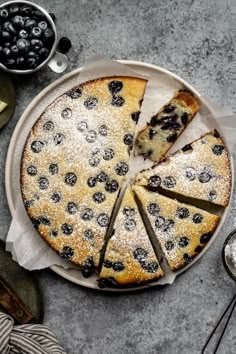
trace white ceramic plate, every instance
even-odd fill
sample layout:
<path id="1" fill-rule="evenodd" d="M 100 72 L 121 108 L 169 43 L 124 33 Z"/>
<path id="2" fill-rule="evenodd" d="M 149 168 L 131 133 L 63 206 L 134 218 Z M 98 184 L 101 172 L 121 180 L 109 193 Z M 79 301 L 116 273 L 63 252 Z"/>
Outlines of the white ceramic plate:
<path id="1" fill-rule="evenodd" d="M 36 110 L 43 111 L 48 105 L 48 101 L 49 97 L 52 97 L 51 102 L 70 88 L 75 86 L 73 82 L 79 74 L 82 69 L 82 67 L 65 75 L 45 88 L 42 92 L 35 97 L 20 118 L 12 136 L 9 147 L 6 162 L 5 179 L 7 199 L 12 216 L 16 206 L 16 199 L 19 198 L 20 193 L 20 169 L 16 171 L 13 168 L 18 150 L 17 143 L 25 137 L 25 140 L 32 126 L 32 115 Z M 104 291 L 131 291 L 154 286 L 159 284 L 158 281 L 127 289 L 108 289 L 110 288 L 100 289 L 97 284 L 96 276 L 92 276 L 87 279 L 83 277 L 80 270 L 72 269 L 67 269 L 57 266 L 52 266 L 51 269 L 64 278 L 70 281 L 83 286 Z M 176 75 L 164 69 L 154 65 L 134 61 L 120 60 L 119 62 L 126 65 L 130 68 L 141 74 L 148 75 L 155 75 L 160 73 L 168 76 L 187 88 L 195 94 L 201 102 L 200 94 L 190 85 Z M 201 253 L 186 267 L 175 274 L 178 275 L 196 263 L 199 259 L 205 253 L 217 236 L 224 222 L 228 211 L 228 206 L 221 214 L 221 220 L 213 236 Z M 234 178 L 233 173 L 234 169 L 232 156 L 231 158 L 232 174 L 232 186 Z M 211 111 L 211 109 L 204 100 L 204 104 L 209 111 Z M 227 137 L 224 137 L 226 144 L 227 146 Z"/>

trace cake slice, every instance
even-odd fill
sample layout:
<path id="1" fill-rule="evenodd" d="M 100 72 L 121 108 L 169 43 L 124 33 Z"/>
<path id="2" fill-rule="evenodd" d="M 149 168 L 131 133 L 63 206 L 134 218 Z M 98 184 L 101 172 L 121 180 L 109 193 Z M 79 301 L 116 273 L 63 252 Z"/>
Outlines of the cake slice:
<path id="1" fill-rule="evenodd" d="M 108 243 L 101 270 L 99 283 L 100 287 L 109 286 L 122 286 L 143 283 L 162 277 L 164 274 L 160 266 L 156 257 L 135 201 L 133 193 L 130 187 L 128 187 L 123 198 L 114 226 L 113 234 Z"/>
<path id="2" fill-rule="evenodd" d="M 177 152 L 163 161 L 149 169 L 138 174 L 136 178 L 136 184 L 152 188 L 156 188 L 160 187 L 167 190 L 192 198 L 208 201 L 223 206 L 228 206 L 231 190 L 231 169 L 228 152 L 223 140 L 217 130 L 215 130 L 206 134 L 192 143 L 187 145 Z"/>
<path id="3" fill-rule="evenodd" d="M 164 253 L 169 265 L 172 270 L 177 270 L 182 268 L 188 264 L 200 253 L 212 236 L 219 222 L 220 218 L 219 216 L 211 214 L 205 211 L 187 204 L 181 203 L 176 200 L 163 196 L 158 193 L 146 190 L 146 189 L 140 186 L 133 186 L 133 189 L 137 196 L 141 204 L 144 213 L 144 217 L 149 220 L 154 233 Z"/>
<path id="4" fill-rule="evenodd" d="M 198 102 L 191 92 L 182 90 L 175 94 L 175 95 L 157 114 L 152 117 L 150 121 L 143 130 L 139 132 L 135 142 L 135 154 L 138 155 L 142 154 L 154 161 L 160 161 L 165 156 L 167 152 L 194 117 L 198 111 Z"/>
<path id="5" fill-rule="evenodd" d="M 114 206 L 120 189 L 129 169 L 129 152 L 133 142 L 133 136 L 139 113 L 140 103 L 143 97 L 146 84 L 145 80 L 129 77 L 110 77 L 84 83 L 72 89 L 61 96 L 51 104 L 39 118 L 31 130 L 25 145 L 22 157 L 21 172 L 21 187 L 23 199 L 28 214 L 38 232 L 49 245 L 63 257 L 83 268 L 83 275 L 88 276 L 92 268 L 98 266 L 101 250 Z"/>

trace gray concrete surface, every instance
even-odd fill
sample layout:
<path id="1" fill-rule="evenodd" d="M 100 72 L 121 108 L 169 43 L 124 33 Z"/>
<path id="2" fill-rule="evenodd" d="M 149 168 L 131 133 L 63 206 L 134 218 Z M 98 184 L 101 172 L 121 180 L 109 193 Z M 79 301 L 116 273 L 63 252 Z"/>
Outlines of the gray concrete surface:
<path id="1" fill-rule="evenodd" d="M 236 226 L 235 213 L 236 204 L 234 195 L 229 216 L 219 236 L 207 253 L 193 268 L 178 278 L 174 284 L 161 289 L 155 288 L 137 293 L 120 295 L 100 293 L 74 285 L 56 275 L 49 270 L 40 271 L 38 275 L 42 286 L 45 305 L 45 324 L 55 331 L 68 354 L 109 354 L 140 353 L 177 354 L 200 353 L 204 342 L 227 303 L 236 291 L 235 284 L 224 271 L 221 259 L 221 249 L 227 234 Z M 235 92 L 236 88 L 236 41 L 236 0 L 184 0 L 180 1 L 162 0 L 156 1 L 120 0 L 56 0 L 40 0 L 37 2 L 56 15 L 59 36 L 67 36 L 73 41 L 73 49 L 69 52 L 70 64 L 68 71 L 81 66 L 90 55 L 97 53 L 116 59 L 131 59 L 156 64 L 174 72 L 192 84 L 203 94 L 236 112 Z M 4 182 L 4 170 L 7 148 L 15 126 L 21 114 L 36 94 L 59 76 L 46 69 L 36 74 L 23 78 L 15 78 L 17 93 L 17 104 L 14 117 L 0 133 L 0 237 L 5 239 L 11 219 L 6 200 Z M 236 314 L 232 319 L 219 351 L 220 354 L 236 354 Z"/>

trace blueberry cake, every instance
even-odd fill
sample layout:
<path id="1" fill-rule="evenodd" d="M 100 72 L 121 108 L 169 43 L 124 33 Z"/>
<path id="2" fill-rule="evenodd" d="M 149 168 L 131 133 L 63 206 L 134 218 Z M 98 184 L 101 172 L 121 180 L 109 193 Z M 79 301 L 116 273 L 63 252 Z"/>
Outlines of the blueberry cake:
<path id="1" fill-rule="evenodd" d="M 31 130 L 25 145 L 22 158 L 21 173 L 22 194 L 27 212 L 37 230 L 47 243 L 63 257 L 83 267 L 83 275 L 88 276 L 92 268 L 98 266 L 100 253 L 113 209 L 122 183 L 126 177 L 129 169 L 129 154 L 132 147 L 134 131 L 139 115 L 140 104 L 143 97 L 146 84 L 145 80 L 128 77 L 113 77 L 88 82 L 71 90 L 60 97 L 49 106 L 37 121 Z"/>
<path id="2" fill-rule="evenodd" d="M 164 274 L 160 266 L 156 257 L 140 214 L 137 207 L 132 190 L 129 186 L 123 198 L 114 226 L 113 234 L 111 238 L 108 242 L 100 275 L 99 285 L 102 287 L 105 286 L 121 286 L 147 282 L 162 277 Z"/>
<path id="3" fill-rule="evenodd" d="M 215 130 L 206 134 L 192 143 L 185 146 L 174 154 L 150 169 L 146 171 L 139 173 L 136 178 L 137 185 L 147 186 L 151 188 L 161 188 L 167 190 L 192 198 L 208 201 L 223 206 L 228 206 L 231 190 L 231 170 L 228 152 L 222 138 L 217 130 Z"/>
<path id="4" fill-rule="evenodd" d="M 134 186 L 133 189 L 141 203 L 145 219 L 148 219 L 156 238 L 160 245 L 169 265 L 172 270 L 176 270 L 180 269 L 189 263 L 200 253 L 212 236 L 219 222 L 220 218 L 219 216 L 211 214 L 205 211 L 187 204 L 181 203 L 176 200 L 167 197 L 155 192 L 149 191 L 140 186 Z"/>
<path id="5" fill-rule="evenodd" d="M 174 97 L 155 115 L 151 119 L 150 121 L 143 130 L 139 132 L 135 144 L 135 154 L 138 155 L 142 154 L 154 161 L 160 161 L 165 155 L 177 139 L 194 117 L 198 111 L 199 107 L 196 98 L 188 91 L 183 90 L 176 93 Z"/>

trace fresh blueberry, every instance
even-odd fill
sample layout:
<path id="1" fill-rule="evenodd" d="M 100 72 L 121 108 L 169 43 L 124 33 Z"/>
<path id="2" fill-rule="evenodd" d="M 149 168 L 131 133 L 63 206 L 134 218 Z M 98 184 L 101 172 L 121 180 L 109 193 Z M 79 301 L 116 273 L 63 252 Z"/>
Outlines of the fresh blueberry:
<path id="1" fill-rule="evenodd" d="M 120 107 L 124 105 L 125 101 L 123 97 L 119 96 L 113 96 L 112 98 L 111 105 L 116 107 Z"/>
<path id="2" fill-rule="evenodd" d="M 39 58 L 38 54 L 37 53 L 33 51 L 29 51 L 27 55 L 28 58 L 34 58 L 38 60 Z"/>
<path id="3" fill-rule="evenodd" d="M 15 45 L 12 45 L 10 49 L 13 55 L 16 56 L 18 55 L 19 51 L 18 47 L 14 44 Z"/>
<path id="4" fill-rule="evenodd" d="M 53 13 L 49 13 L 50 16 L 55 23 L 56 17 L 54 13 Z"/>
<path id="5" fill-rule="evenodd" d="M 31 176 L 35 176 L 37 173 L 37 168 L 35 166 L 31 165 L 27 168 L 27 173 Z"/>
<path id="6" fill-rule="evenodd" d="M 214 137 L 219 138 L 220 138 L 220 134 L 215 128 L 214 130 L 214 134 L 213 132 Z"/>
<path id="7" fill-rule="evenodd" d="M 10 69 L 11 69 L 15 68 L 16 64 L 16 63 L 15 59 L 11 58 L 8 58 L 10 59 L 6 59 L 4 62 L 4 65 Z"/>
<path id="8" fill-rule="evenodd" d="M 29 5 L 24 5 L 20 7 L 20 12 L 22 16 L 28 16 L 32 11 L 32 7 Z"/>
<path id="9" fill-rule="evenodd" d="M 94 215 L 94 214 L 92 210 L 93 209 L 87 208 L 85 208 L 81 214 L 81 218 L 86 221 L 88 221 L 92 219 Z"/>
<path id="10" fill-rule="evenodd" d="M 68 235 L 72 234 L 73 232 L 73 226 L 66 223 L 65 223 L 61 225 L 61 229 L 63 233 L 63 234 Z"/>
<path id="11" fill-rule="evenodd" d="M 74 173 L 70 172 L 66 174 L 65 179 L 65 183 L 68 185 L 73 186 L 75 185 L 77 181 L 77 177 Z"/>
<path id="12" fill-rule="evenodd" d="M 38 65 L 39 64 L 37 59 L 32 57 L 30 57 L 26 60 L 27 66 L 29 69 L 33 69 L 37 67 Z"/>
<path id="13" fill-rule="evenodd" d="M 198 224 L 202 222 L 203 218 L 203 216 L 199 213 L 197 213 L 193 215 L 192 219 L 194 223 Z"/>
<path id="14" fill-rule="evenodd" d="M 39 188 L 42 190 L 44 190 L 48 188 L 49 186 L 49 182 L 47 178 L 45 177 L 40 177 L 38 181 L 39 185 Z"/>
<path id="15" fill-rule="evenodd" d="M 31 30 L 34 26 L 35 28 L 37 24 L 35 20 L 31 19 L 27 19 L 29 20 L 26 20 L 24 24 L 24 28 L 27 30 Z"/>
<path id="16" fill-rule="evenodd" d="M 148 181 L 148 183 L 150 187 L 157 188 L 161 183 L 161 178 L 159 176 L 153 175 L 155 176 L 151 176 Z"/>
<path id="17" fill-rule="evenodd" d="M 12 37 L 11 36 L 11 35 L 8 31 L 4 30 L 2 31 L 1 32 L 1 38 L 4 43 L 9 42 L 11 42 Z"/>
<path id="18" fill-rule="evenodd" d="M 27 39 L 29 36 L 28 32 L 24 29 L 20 30 L 18 34 L 19 38 Z"/>
<path id="19" fill-rule="evenodd" d="M 47 121 L 43 126 L 43 130 L 47 132 L 55 130 L 54 129 L 54 123 L 51 121 Z"/>
<path id="20" fill-rule="evenodd" d="M 31 17 L 35 19 L 36 19 L 36 21 L 40 19 L 44 19 L 45 16 L 44 15 L 41 11 L 37 10 L 33 10 L 31 13 Z"/>
<path id="21" fill-rule="evenodd" d="M 98 224 L 102 227 L 107 227 L 109 223 L 109 216 L 107 214 L 103 213 L 102 212 L 99 216 L 98 214 L 97 220 Z"/>
<path id="22" fill-rule="evenodd" d="M 10 6 L 9 10 L 9 14 L 12 16 L 14 16 L 18 14 L 20 9 L 19 10 L 19 5 L 15 4 L 14 4 Z"/>
<path id="23" fill-rule="evenodd" d="M 72 215 L 76 214 L 76 213 L 78 210 L 78 206 L 77 204 L 73 202 L 69 202 L 67 205 L 66 209 L 68 213 Z"/>
<path id="24" fill-rule="evenodd" d="M 53 175 L 57 174 L 59 169 L 58 170 L 58 165 L 54 163 L 50 164 L 49 168 L 49 172 Z"/>
<path id="25" fill-rule="evenodd" d="M 112 193 L 116 192 L 118 190 L 119 186 L 118 182 L 115 180 L 111 180 L 107 182 L 106 181 L 105 189 L 107 192 Z"/>
<path id="26" fill-rule="evenodd" d="M 54 38 L 54 33 L 52 29 L 51 28 L 47 28 L 44 32 L 44 34 L 43 32 L 45 40 L 46 42 L 44 43 L 48 44 L 46 43 L 51 44 L 53 42 Z"/>
<path id="27" fill-rule="evenodd" d="M 12 57 L 12 52 L 10 48 L 6 47 L 4 48 L 3 49 L 3 55 L 5 59 L 7 59 L 11 57 Z"/>
<path id="28" fill-rule="evenodd" d="M 85 278 L 89 278 L 87 277 L 91 276 L 93 270 L 95 266 L 94 264 L 93 257 L 88 257 L 85 262 L 82 268 L 82 274 Z"/>
<path id="29" fill-rule="evenodd" d="M 30 41 L 31 45 L 31 50 L 38 52 L 39 50 L 43 48 L 43 42 L 41 40 L 37 39 L 33 39 Z"/>
<path id="30" fill-rule="evenodd" d="M 17 67 L 22 68 L 24 68 L 25 62 L 25 58 L 22 56 L 16 58 L 16 63 Z"/>
<path id="31" fill-rule="evenodd" d="M 50 52 L 49 51 L 47 48 L 44 47 L 40 49 L 39 52 L 38 51 L 40 57 L 44 60 L 48 57 Z"/>
<path id="32" fill-rule="evenodd" d="M 68 246 L 64 246 L 63 249 L 63 250 L 60 254 L 60 256 L 64 258 L 64 259 L 68 259 L 68 260 L 72 258 L 74 254 L 74 252 L 72 248 Z"/>
<path id="33" fill-rule="evenodd" d="M 23 39 L 21 38 L 17 40 L 16 44 L 19 50 L 19 52 L 24 53 L 28 52 L 30 48 L 30 43 L 27 39 Z"/>
<path id="34" fill-rule="evenodd" d="M 38 23 L 38 27 L 43 31 L 45 31 L 48 27 L 48 25 L 46 21 L 41 21 Z"/>
<path id="35" fill-rule="evenodd" d="M 157 215 L 160 211 L 160 207 L 155 203 L 150 203 L 147 208 L 148 213 L 152 215 Z"/>
<path id="36" fill-rule="evenodd" d="M 4 8 L 0 10 L 0 20 L 6 20 L 8 18 L 9 14 L 8 10 L 5 8 Z"/>
<path id="37" fill-rule="evenodd" d="M 44 145 L 44 143 L 40 141 L 33 141 L 31 145 L 31 148 L 34 153 L 38 153 L 41 152 L 42 149 Z"/>
<path id="38" fill-rule="evenodd" d="M 116 261 L 118 262 L 114 262 L 112 266 L 113 270 L 117 272 L 119 272 L 123 270 L 124 270 L 125 267 L 124 266 L 122 262 Z"/>
<path id="39" fill-rule="evenodd" d="M 189 215 L 189 210 L 187 208 L 183 207 L 179 207 L 179 209 L 178 207 L 176 211 L 176 215 L 179 219 L 183 219 L 188 217 Z"/>
<path id="40" fill-rule="evenodd" d="M 105 201 L 105 196 L 104 194 L 100 192 L 96 192 L 93 196 L 93 200 L 97 203 L 99 203 L 99 204 Z"/>
<path id="41" fill-rule="evenodd" d="M 70 40 L 68 38 L 64 37 L 62 37 L 59 41 L 59 48 L 61 52 L 61 53 L 66 54 L 70 49 L 72 45 Z"/>
<path id="42" fill-rule="evenodd" d="M 16 28 L 18 30 L 22 29 L 24 26 L 24 20 L 22 16 L 17 15 L 13 18 L 12 23 L 15 29 Z"/>
<path id="43" fill-rule="evenodd" d="M 108 87 L 111 93 L 114 94 L 118 93 L 123 87 L 123 83 L 121 81 L 115 80 L 113 81 L 111 81 L 108 85 Z"/>
<path id="44" fill-rule="evenodd" d="M 41 28 L 40 28 L 36 26 L 31 29 L 31 33 L 32 37 L 36 38 L 40 38 L 42 36 L 42 32 Z"/>
<path id="45" fill-rule="evenodd" d="M 128 165 L 126 165 L 128 164 L 124 162 L 120 162 L 114 167 L 116 168 L 114 168 L 117 175 L 122 176 L 126 175 L 129 169 Z"/>
<path id="46" fill-rule="evenodd" d="M 111 160 L 114 156 L 114 150 L 110 148 L 106 148 L 108 149 L 105 149 L 103 155 L 103 159 L 109 161 L 107 160 Z"/>

